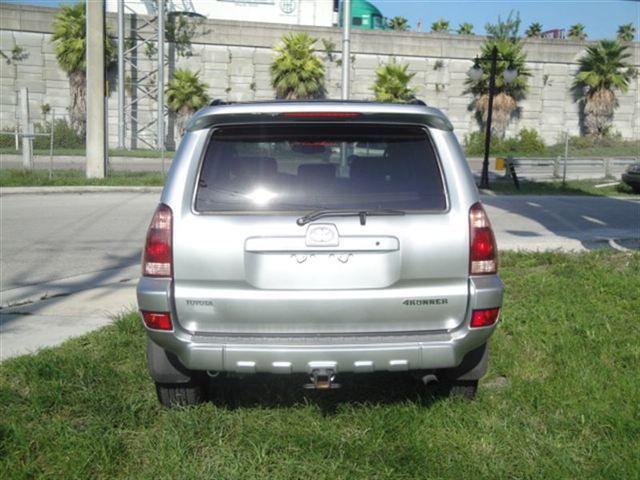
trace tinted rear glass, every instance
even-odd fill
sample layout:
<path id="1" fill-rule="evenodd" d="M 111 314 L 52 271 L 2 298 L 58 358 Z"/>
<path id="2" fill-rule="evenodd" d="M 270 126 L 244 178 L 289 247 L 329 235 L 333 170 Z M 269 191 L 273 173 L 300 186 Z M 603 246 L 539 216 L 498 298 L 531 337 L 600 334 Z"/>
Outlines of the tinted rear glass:
<path id="1" fill-rule="evenodd" d="M 196 196 L 195 209 L 202 212 L 239 211 L 293 211 L 328 208 L 335 209 L 362 209 L 445 210 L 446 200 L 438 163 L 427 134 L 422 128 L 372 125 L 307 125 L 223 127 L 213 132 L 201 169 Z"/>

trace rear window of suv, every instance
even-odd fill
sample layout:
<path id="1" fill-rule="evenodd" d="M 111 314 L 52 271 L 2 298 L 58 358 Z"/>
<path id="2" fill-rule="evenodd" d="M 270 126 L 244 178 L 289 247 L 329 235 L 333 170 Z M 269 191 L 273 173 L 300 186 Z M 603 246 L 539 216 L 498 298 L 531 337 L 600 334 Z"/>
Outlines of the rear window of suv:
<path id="1" fill-rule="evenodd" d="M 255 125 L 217 128 L 212 134 L 201 166 L 195 200 L 195 210 L 201 212 L 278 212 L 317 209 L 392 209 L 442 211 L 446 209 L 446 197 L 438 161 L 426 131 L 419 127 L 376 125 L 299 125 Z"/>

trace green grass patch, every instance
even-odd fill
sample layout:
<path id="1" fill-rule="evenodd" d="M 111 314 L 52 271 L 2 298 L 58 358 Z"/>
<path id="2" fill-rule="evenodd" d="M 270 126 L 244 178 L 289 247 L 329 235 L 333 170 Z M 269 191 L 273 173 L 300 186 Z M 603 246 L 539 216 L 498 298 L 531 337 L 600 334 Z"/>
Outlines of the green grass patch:
<path id="1" fill-rule="evenodd" d="M 145 335 L 135 314 L 126 315 L 109 327 L 31 356 L 23 356 L 0 364 L 0 468 L 6 478 L 233 478 L 244 479 L 353 478 L 636 478 L 640 468 L 640 377 L 637 370 L 640 363 L 640 255 L 601 251 L 577 255 L 511 253 L 502 255 L 502 276 L 507 288 L 501 323 L 491 342 L 490 370 L 474 402 L 432 397 L 404 374 L 346 378 L 344 389 L 332 392 L 304 392 L 300 387 L 303 378 L 260 376 L 239 381 L 229 394 L 215 396 L 217 400 L 194 408 L 170 410 L 159 407 L 145 367 Z"/>
<path id="2" fill-rule="evenodd" d="M 490 156 L 497 157 L 550 157 L 565 156 L 565 144 L 564 140 L 552 145 L 546 145 L 536 131 L 532 129 L 522 129 L 514 136 L 503 138 L 491 138 Z M 618 136 L 611 136 L 603 138 L 596 138 L 585 136 L 573 136 L 569 138 L 568 151 L 569 157 L 637 157 L 640 150 L 640 140 L 625 140 Z M 484 153 L 485 131 L 475 131 L 465 136 L 463 141 L 466 156 L 482 156 Z"/>
<path id="3" fill-rule="evenodd" d="M 86 185 L 97 186 L 164 186 L 164 176 L 159 172 L 142 172 L 112 171 L 105 179 L 87 179 L 84 172 L 79 170 L 54 170 L 50 179 L 48 170 L 34 170 L 30 171 L 17 169 L 0 169 L 0 186 L 5 187 L 38 186 L 82 186 Z"/>
<path id="4" fill-rule="evenodd" d="M 626 196 L 640 198 L 640 195 L 634 193 L 630 187 L 622 182 L 613 185 L 597 188 L 595 186 L 615 182 L 615 180 L 607 179 L 585 180 L 569 180 L 563 185 L 561 181 L 520 181 L 520 189 L 517 190 L 512 180 L 508 179 L 500 179 L 491 182 L 488 191 L 499 194 L 520 195 L 578 195 L 601 196 Z"/>

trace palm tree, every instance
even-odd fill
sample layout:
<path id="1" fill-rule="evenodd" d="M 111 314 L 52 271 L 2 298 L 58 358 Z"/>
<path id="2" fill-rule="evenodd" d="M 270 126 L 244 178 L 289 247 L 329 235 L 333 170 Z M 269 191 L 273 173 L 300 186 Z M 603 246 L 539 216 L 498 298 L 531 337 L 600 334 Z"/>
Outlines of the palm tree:
<path id="1" fill-rule="evenodd" d="M 415 98 L 415 90 L 409 87 L 409 83 L 416 73 L 407 73 L 408 65 L 401 65 L 394 63 L 390 63 L 385 65 L 381 65 L 376 71 L 376 80 L 372 88 L 374 92 L 376 101 L 383 102 L 390 102 L 399 103 L 409 101 Z"/>
<path id="2" fill-rule="evenodd" d="M 187 120 L 193 113 L 207 104 L 209 100 L 209 96 L 206 92 L 208 85 L 200 80 L 198 72 L 193 72 L 187 69 L 176 69 L 173 74 L 165 90 L 167 104 L 170 110 L 177 113 L 178 117 L 176 123 L 182 136 L 185 126 Z"/>
<path id="3" fill-rule="evenodd" d="M 538 22 L 533 22 L 527 29 L 525 32 L 526 37 L 531 38 L 539 38 L 542 36 L 542 32 L 543 28 L 542 24 Z"/>
<path id="4" fill-rule="evenodd" d="M 582 41 L 586 39 L 587 35 L 585 31 L 585 27 L 582 23 L 578 23 L 571 26 L 568 32 L 568 37 L 569 39 Z"/>
<path id="5" fill-rule="evenodd" d="M 457 32 L 459 35 L 474 35 L 473 28 L 473 24 L 466 22 L 461 24 L 460 24 L 458 29 Z"/>
<path id="6" fill-rule="evenodd" d="M 474 102 L 477 113 L 482 120 L 482 124 L 486 124 L 488 112 L 489 88 L 489 77 L 491 66 L 490 57 L 495 46 L 498 52 L 498 60 L 496 66 L 495 88 L 494 92 L 492 126 L 492 133 L 499 138 L 503 138 L 511 116 L 517 108 L 517 102 L 524 97 L 527 90 L 527 83 L 531 73 L 525 65 L 526 55 L 523 51 L 523 45 L 519 39 L 509 38 L 490 38 L 483 44 L 478 62 L 484 72 L 481 79 L 475 82 L 470 76 L 465 81 L 467 88 L 466 93 L 472 93 L 475 98 Z M 519 73 L 514 81 L 508 84 L 504 80 L 503 74 L 506 69 L 514 69 Z"/>
<path id="7" fill-rule="evenodd" d="M 484 28 L 490 36 L 481 47 L 480 59 L 476 60 L 482 68 L 484 73 L 480 79 L 476 81 L 469 76 L 465 81 L 466 88 L 465 93 L 473 93 L 476 113 L 484 125 L 487 121 L 489 93 L 489 76 L 491 68 L 491 57 L 494 46 L 499 54 L 497 58 L 492 123 L 492 133 L 500 138 L 504 137 L 505 131 L 512 114 L 517 108 L 517 102 L 526 95 L 528 78 L 532 75 L 525 64 L 526 55 L 523 51 L 523 44 L 518 34 L 520 23 L 519 15 L 510 13 L 504 21 L 499 16 L 496 24 L 487 23 Z M 508 84 L 504 80 L 504 73 L 506 69 L 514 69 L 519 73 L 514 81 Z"/>
<path id="8" fill-rule="evenodd" d="M 636 32 L 636 27 L 631 23 L 620 25 L 617 31 L 617 36 L 618 40 L 626 42 L 630 42 L 634 39 Z"/>
<path id="9" fill-rule="evenodd" d="M 585 55 L 579 59 L 579 69 L 574 80 L 573 86 L 578 95 L 578 99 L 581 103 L 584 115 L 584 128 L 590 136 L 602 137 L 607 131 L 617 106 L 615 91 L 626 92 L 633 74 L 633 67 L 625 60 L 631 56 L 627 51 L 628 47 L 615 40 L 601 40 L 595 45 L 587 47 Z"/>
<path id="10" fill-rule="evenodd" d="M 504 21 L 499 15 L 498 18 L 498 22 L 494 24 L 490 23 L 485 24 L 485 30 L 490 37 L 501 39 L 511 39 L 515 41 L 517 39 L 521 20 L 518 11 L 513 17 L 513 12 L 512 10 Z"/>
<path id="11" fill-rule="evenodd" d="M 69 79 L 71 98 L 71 103 L 69 108 L 71 125 L 79 135 L 84 136 L 86 125 L 86 6 L 84 1 L 73 5 L 64 5 L 60 7 L 60 11 L 54 16 L 52 39 L 55 45 L 56 58 L 60 66 L 67 74 Z M 109 36 L 105 34 L 105 46 L 104 55 L 106 68 L 112 65 L 116 52 L 115 44 Z"/>
<path id="12" fill-rule="evenodd" d="M 450 28 L 450 22 L 442 18 L 431 24 L 431 30 L 432 32 L 441 33 L 447 33 Z"/>
<path id="13" fill-rule="evenodd" d="M 315 55 L 313 47 L 317 40 L 302 32 L 282 36 L 283 44 L 276 47 L 277 55 L 270 67 L 272 84 L 276 91 L 277 98 L 288 99 L 307 99 L 323 97 L 325 91 L 324 87 L 325 69 L 322 59 Z"/>
<path id="14" fill-rule="evenodd" d="M 388 26 L 391 30 L 400 31 L 404 31 L 409 30 L 409 26 L 408 21 L 405 17 L 400 16 L 396 16 L 388 21 Z"/>

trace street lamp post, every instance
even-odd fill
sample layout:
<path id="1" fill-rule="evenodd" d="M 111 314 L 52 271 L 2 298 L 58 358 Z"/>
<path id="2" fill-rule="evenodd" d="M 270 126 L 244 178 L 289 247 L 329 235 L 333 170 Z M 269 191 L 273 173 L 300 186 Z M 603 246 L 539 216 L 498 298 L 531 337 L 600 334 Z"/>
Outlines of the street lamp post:
<path id="1" fill-rule="evenodd" d="M 482 60 L 490 60 L 491 64 L 490 68 L 487 115 L 485 138 L 484 154 L 480 184 L 480 188 L 489 188 L 489 157 L 491 137 L 493 106 L 493 102 L 495 94 L 495 83 L 497 70 L 498 50 L 496 46 L 494 46 L 489 57 L 483 57 Z M 473 81 L 481 81 L 484 72 L 479 63 L 480 58 L 476 58 L 474 66 L 470 69 L 469 75 Z M 509 84 L 515 80 L 518 72 L 510 66 L 503 73 L 504 83 Z"/>
<path id="2" fill-rule="evenodd" d="M 495 79 L 497 64 L 497 53 L 498 55 L 497 47 L 494 46 L 492 50 L 491 59 L 491 67 L 489 81 L 489 93 L 488 106 L 484 152 L 480 187 L 485 189 L 489 187 L 489 179 L 488 175 L 489 171 L 489 157 L 491 137 L 493 107 L 493 103 L 495 86 Z"/>

